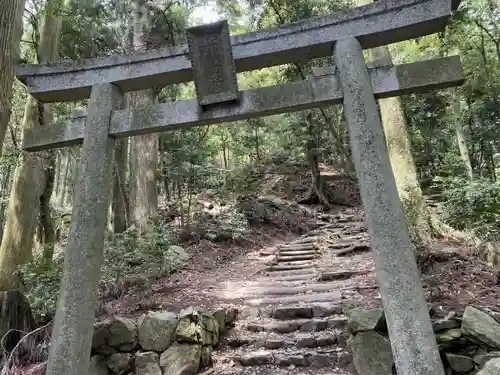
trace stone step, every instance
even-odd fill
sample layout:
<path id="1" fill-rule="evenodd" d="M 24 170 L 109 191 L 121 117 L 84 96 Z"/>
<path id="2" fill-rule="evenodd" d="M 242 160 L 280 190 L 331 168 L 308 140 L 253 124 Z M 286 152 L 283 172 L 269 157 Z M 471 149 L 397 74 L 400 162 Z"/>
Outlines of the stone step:
<path id="1" fill-rule="evenodd" d="M 347 351 L 340 348 L 332 349 L 320 349 L 305 351 L 269 350 L 262 350 L 251 352 L 246 352 L 236 353 L 232 359 L 244 366 L 272 365 L 290 367 L 290 366 L 301 367 L 311 367 L 318 368 L 331 367 L 339 365 L 346 366 L 352 362 L 352 358 Z"/>
<path id="2" fill-rule="evenodd" d="M 286 251 L 281 251 L 274 253 L 278 256 L 292 256 L 311 255 L 319 255 L 322 253 L 318 250 L 306 250 L 292 251 L 288 251 L 284 250 Z"/>
<path id="3" fill-rule="evenodd" d="M 227 366 L 222 365 L 221 368 L 217 368 L 216 372 L 213 375 L 300 375 L 344 375 L 351 374 L 344 369 L 345 368 L 333 367 L 316 368 L 308 367 L 295 368 L 297 366 L 281 367 L 278 370 L 275 366 L 267 365 L 246 367 L 240 366 Z M 206 375 L 212 375 L 211 373 Z M 217 361 L 216 355 L 215 360 Z"/>
<path id="4" fill-rule="evenodd" d="M 250 351 L 261 349 L 275 350 L 276 349 L 296 349 L 326 347 L 336 345 L 346 348 L 346 339 L 340 331 L 328 330 L 318 332 L 297 332 L 286 334 L 280 334 L 265 332 L 254 333 L 242 332 L 231 332 L 228 336 L 224 337 L 223 342 L 232 348 L 237 348 L 245 346 L 245 350 Z"/>
<path id="5" fill-rule="evenodd" d="M 246 288 L 245 292 L 249 295 L 291 295 L 298 294 L 330 291 L 338 289 L 338 286 L 335 284 L 321 283 L 307 283 L 302 285 L 288 286 L 282 286 L 270 287 L 266 285 Z"/>
<path id="6" fill-rule="evenodd" d="M 337 302 L 321 302 L 319 303 L 313 303 L 305 305 L 296 305 L 280 306 L 273 309 L 269 312 L 268 316 L 274 319 L 281 320 L 305 319 L 318 318 L 323 318 L 335 315 L 338 320 L 340 325 L 347 325 L 347 318 L 339 315 L 342 314 L 342 305 Z"/>
<path id="7" fill-rule="evenodd" d="M 348 271 L 326 271 L 320 272 L 316 279 L 319 281 L 326 282 L 336 280 L 343 280 L 355 277 L 361 275 L 369 273 L 375 271 L 372 269 L 366 269 L 368 270 Z"/>
<path id="8" fill-rule="evenodd" d="M 291 262 L 309 260 L 319 258 L 319 254 L 317 253 L 311 253 L 288 255 L 289 253 L 285 254 L 279 253 L 277 257 L 278 262 Z"/>
<path id="9" fill-rule="evenodd" d="M 267 271 L 273 272 L 278 271 L 289 271 L 306 269 L 311 268 L 315 265 L 313 262 L 309 261 L 298 261 L 300 262 L 295 262 L 281 263 L 273 265 L 267 267 Z"/>
<path id="10" fill-rule="evenodd" d="M 295 332 L 316 332 L 336 329 L 344 329 L 347 324 L 347 320 L 345 316 L 330 316 L 330 317 L 318 319 L 317 318 L 309 319 L 275 320 L 277 319 L 264 318 L 256 319 L 242 324 L 242 327 L 251 332 L 272 332 L 280 334 L 285 334 Z"/>
<path id="11" fill-rule="evenodd" d="M 306 294 L 286 296 L 278 297 L 266 297 L 249 300 L 249 304 L 254 306 L 276 304 L 288 304 L 302 302 L 328 302 L 341 301 L 342 296 L 340 291 L 330 291 L 332 292 L 318 293 Z"/>
<path id="12" fill-rule="evenodd" d="M 303 275 L 308 275 L 313 274 L 317 275 L 317 270 L 313 267 L 306 267 L 302 268 L 296 269 L 281 270 L 271 269 L 273 270 L 267 269 L 265 275 L 280 278 L 284 276 Z"/>
<path id="13" fill-rule="evenodd" d="M 300 273 L 295 272 L 297 271 L 288 271 L 276 272 L 267 273 L 267 278 L 262 280 L 264 282 L 274 283 L 279 282 L 303 281 L 304 281 L 317 279 L 319 273 L 314 269 L 309 270 L 311 271 L 303 272 L 304 270 Z M 284 275 L 283 272 L 287 272 Z"/>
<path id="14" fill-rule="evenodd" d="M 277 247 L 279 251 L 286 250 L 290 251 L 293 250 L 315 250 L 319 249 L 319 246 L 315 243 L 305 243 L 301 244 L 286 244 L 278 245 Z"/>
<path id="15" fill-rule="evenodd" d="M 318 241 L 319 239 L 319 237 L 312 236 L 307 236 L 305 237 L 300 237 L 300 238 L 290 242 L 287 243 L 291 245 L 299 244 L 314 243 Z"/>

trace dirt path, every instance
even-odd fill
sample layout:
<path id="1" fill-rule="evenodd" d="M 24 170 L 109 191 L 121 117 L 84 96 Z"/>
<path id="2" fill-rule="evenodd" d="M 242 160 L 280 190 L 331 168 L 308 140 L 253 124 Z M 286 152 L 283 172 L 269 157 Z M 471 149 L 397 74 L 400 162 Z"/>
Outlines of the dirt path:
<path id="1" fill-rule="evenodd" d="M 234 305 L 240 312 L 236 326 L 224 338 L 214 354 L 213 375 L 327 375 L 343 375 L 351 373 L 351 357 L 348 351 L 344 334 L 346 319 L 343 313 L 352 306 L 380 307 L 381 303 L 374 274 L 369 242 L 361 210 L 344 208 L 328 214 L 317 214 L 322 223 L 315 229 L 301 236 L 271 234 L 272 242 L 269 246 L 237 247 L 222 250 L 205 243 L 198 248 L 191 267 L 173 277 L 156 282 L 147 288 L 127 293 L 107 306 L 108 314 L 135 315 L 147 310 L 163 310 L 178 311 L 189 306 L 211 308 Z M 419 258 L 428 300 L 434 316 L 445 316 L 450 310 L 461 311 L 468 304 L 475 304 L 499 312 L 500 289 L 498 272 L 468 254 L 468 249 L 441 241 Z"/>

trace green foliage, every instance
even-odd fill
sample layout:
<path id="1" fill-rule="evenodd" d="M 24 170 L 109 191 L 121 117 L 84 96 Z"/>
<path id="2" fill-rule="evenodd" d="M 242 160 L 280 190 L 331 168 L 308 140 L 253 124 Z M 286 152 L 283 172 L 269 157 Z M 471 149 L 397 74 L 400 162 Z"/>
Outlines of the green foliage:
<path id="1" fill-rule="evenodd" d="M 443 181 L 445 199 L 444 206 L 446 219 L 449 224 L 458 229 L 470 231 L 482 239 L 490 241 L 498 241 L 500 238 L 500 228 L 498 224 L 500 221 L 500 182 L 493 182 L 486 180 L 480 180 L 469 182 L 460 178 L 452 178 Z"/>
<path id="2" fill-rule="evenodd" d="M 101 293 L 105 295 L 110 293 L 110 287 L 117 288 L 125 288 L 171 274 L 182 268 L 187 260 L 186 254 L 172 245 L 173 237 L 170 233 L 166 233 L 154 226 L 151 232 L 141 233 L 134 229 L 130 229 L 120 234 L 108 234 L 105 244 L 103 261 L 101 271 L 100 287 Z M 46 262 L 40 256 L 31 262 L 20 267 L 19 274 L 27 290 L 27 295 L 35 315 L 40 318 L 51 315 L 55 312 L 62 272 L 63 261 L 62 257 L 56 259 L 52 262 Z"/>

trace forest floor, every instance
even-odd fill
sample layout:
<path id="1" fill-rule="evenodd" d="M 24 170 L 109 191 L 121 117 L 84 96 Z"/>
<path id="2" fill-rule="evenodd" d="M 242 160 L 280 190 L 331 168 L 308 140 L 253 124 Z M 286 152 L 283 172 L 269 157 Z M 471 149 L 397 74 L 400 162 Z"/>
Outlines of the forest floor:
<path id="1" fill-rule="evenodd" d="M 116 299 L 109 301 L 103 306 L 104 316 L 115 315 L 136 315 L 149 310 L 165 310 L 178 311 L 189 306 L 204 307 L 208 308 L 225 305 L 241 306 L 245 304 L 244 290 L 273 259 L 273 253 L 278 245 L 290 242 L 300 237 L 297 233 L 268 226 L 261 226 L 253 229 L 251 233 L 243 243 L 216 244 L 205 239 L 195 244 L 191 243 L 182 244 L 192 256 L 189 266 L 173 276 L 157 280 L 148 285 L 126 291 Z M 443 238 L 438 240 L 430 247 L 418 256 L 426 297 L 436 316 L 445 316 L 448 312 L 461 310 L 468 305 L 476 305 L 489 310 L 500 311 L 500 271 L 491 267 L 473 255 L 473 249 L 450 239 Z M 352 288 L 363 287 L 362 297 L 355 304 L 367 307 L 381 305 L 373 267 L 373 262 L 368 246 L 364 251 L 356 252 L 344 257 L 340 257 L 335 263 L 333 271 L 352 269 L 371 270 L 363 275 L 357 276 Z M 334 215 L 343 209 L 338 207 L 330 214 Z M 361 214 L 362 210 L 358 208 L 353 210 Z"/>

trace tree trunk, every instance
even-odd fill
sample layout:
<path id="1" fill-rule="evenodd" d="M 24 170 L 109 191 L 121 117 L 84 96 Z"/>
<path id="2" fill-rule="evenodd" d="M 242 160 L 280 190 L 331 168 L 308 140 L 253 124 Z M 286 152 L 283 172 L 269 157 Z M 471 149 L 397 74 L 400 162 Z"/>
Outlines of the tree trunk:
<path id="1" fill-rule="evenodd" d="M 0 70 L 1 74 L 0 79 L 0 157 L 5 136 L 8 126 L 11 114 L 11 107 L 12 89 L 14 77 L 14 69 L 19 60 L 19 48 L 23 25 L 22 21 L 25 0 L 2 0 L 0 4 Z"/>
<path id="2" fill-rule="evenodd" d="M 36 218 L 39 211 L 43 226 L 45 245 L 49 248 L 43 255 L 51 258 L 55 236 L 50 209 L 50 197 L 52 193 L 53 185 L 54 153 L 23 153 L 20 163 L 16 171 L 8 208 L 4 236 L 0 249 L 0 290 L 18 289 L 19 285 L 19 280 L 14 274 L 17 267 L 32 258 L 33 239 L 36 226 Z M 59 2 L 58 0 L 47 1 L 42 24 L 40 44 L 38 54 L 39 62 L 49 62 L 54 60 L 57 53 L 61 19 L 57 14 Z M 50 107 L 39 103 L 36 99 L 30 96 L 27 101 L 23 123 L 23 130 L 47 124 L 51 121 Z"/>
<path id="3" fill-rule="evenodd" d="M 129 223 L 128 216 L 128 204 L 127 193 L 125 187 L 127 162 L 128 142 L 127 138 L 117 139 L 115 146 L 114 153 L 113 184 L 112 217 L 113 229 L 114 233 L 123 233 L 127 228 Z"/>
<path id="4" fill-rule="evenodd" d="M 133 193 L 131 199 L 131 203 L 133 214 L 133 220 L 141 230 L 147 230 L 151 221 L 156 219 L 158 202 L 156 180 L 156 170 L 158 154 L 158 135 L 152 133 L 151 135 L 137 136 L 132 139 L 131 146 L 132 169 L 131 170 L 131 186 Z M 151 23 L 149 19 L 147 8 L 144 0 L 136 0 L 134 3 L 134 36 L 133 41 L 134 51 L 143 51 L 146 47 L 146 38 L 145 31 L 149 31 Z M 155 96 L 153 88 L 148 90 L 138 91 L 130 93 L 129 97 L 130 107 L 145 106 L 153 105 Z"/>
<path id="5" fill-rule="evenodd" d="M 452 109 L 453 117 L 458 145 L 462 160 L 464 164 L 468 178 L 472 181 L 473 179 L 473 171 L 470 158 L 465 134 L 463 130 L 461 117 L 460 102 L 458 97 L 456 88 L 451 88 L 450 91 L 452 103 Z"/>
<path id="6" fill-rule="evenodd" d="M 68 186 L 68 182 L 69 174 L 71 159 L 70 152 L 69 150 L 65 150 L 64 164 L 64 168 L 62 174 L 61 182 L 60 185 L 60 189 L 58 197 L 58 203 L 61 208 L 65 205 L 65 200 L 67 192 Z"/>

